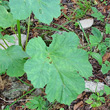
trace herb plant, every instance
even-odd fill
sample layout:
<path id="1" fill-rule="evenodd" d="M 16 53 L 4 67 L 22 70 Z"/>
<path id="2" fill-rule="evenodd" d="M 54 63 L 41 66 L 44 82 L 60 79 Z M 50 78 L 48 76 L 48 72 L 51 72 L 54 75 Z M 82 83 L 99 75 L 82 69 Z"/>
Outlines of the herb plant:
<path id="1" fill-rule="evenodd" d="M 92 10 L 94 13 L 90 15 L 96 18 L 98 19 L 96 20 L 99 20 L 103 22 L 105 17 L 106 16 L 102 15 L 103 14 L 96 9 L 98 8 L 92 7 Z"/>
<path id="2" fill-rule="evenodd" d="M 9 3 L 10 8 L 11 12 L 7 12 L 6 8 L 2 6 L 0 6 L 0 18 L 1 18 L 0 22 L 0 26 L 3 28 L 11 27 L 16 34 L 17 34 L 14 29 L 14 27 L 17 23 L 17 27 L 18 34 L 17 36 L 19 40 L 19 46 L 11 46 L 4 50 L 0 50 L 0 74 L 2 74 L 6 72 L 9 76 L 13 77 L 17 77 L 22 76 L 26 71 L 27 75 L 29 81 L 30 80 L 34 87 L 35 88 L 43 88 L 46 84 L 46 97 L 51 103 L 55 100 L 61 103 L 67 104 L 69 105 L 72 101 L 72 100 L 77 98 L 77 95 L 84 91 L 85 87 L 85 83 L 83 77 L 87 78 L 92 75 L 92 67 L 89 62 L 88 60 L 88 56 L 87 52 L 81 49 L 78 49 L 79 41 L 79 39 L 77 35 L 73 32 L 66 33 L 66 32 L 61 35 L 57 34 L 53 35 L 53 40 L 49 47 L 47 47 L 41 37 L 31 39 L 28 44 L 29 31 L 30 27 L 30 15 L 32 11 L 36 17 L 41 22 L 48 24 L 52 21 L 53 17 L 57 18 L 60 14 L 60 0 L 55 1 L 47 0 L 48 1 L 42 0 L 37 0 L 39 1 L 33 0 L 29 0 L 25 1 L 21 0 L 10 0 Z M 20 24 L 20 20 L 24 20 L 28 18 L 28 23 L 27 36 L 25 50 L 24 52 L 21 43 L 22 38 L 21 37 Z M 6 36 L 1 36 L 1 39 L 4 40 Z M 80 86 L 80 88 L 77 87 Z"/>
<path id="3" fill-rule="evenodd" d="M 98 107 L 102 105 L 102 103 L 105 103 L 105 98 L 103 97 L 102 96 L 104 92 L 102 91 L 100 92 L 96 92 L 96 94 L 94 93 L 91 95 L 90 95 L 89 99 L 85 101 L 87 103 L 91 105 L 91 107 L 94 107 L 92 108 L 97 107 Z"/>
<path id="4" fill-rule="evenodd" d="M 36 97 L 32 97 L 34 98 L 32 99 L 26 103 L 26 108 L 40 110 L 47 110 L 49 109 L 45 106 L 47 106 L 46 101 L 44 101 L 44 99 L 40 96 Z M 23 108 L 24 108 L 24 107 L 23 106 Z"/>
<path id="5" fill-rule="evenodd" d="M 47 23 L 45 24 L 50 24 L 53 19 L 53 18 L 57 18 L 61 14 L 60 9 L 61 9 L 60 4 L 60 0 L 54 1 L 56 0 L 18 0 L 9 0 L 9 2 L 10 12 L 8 12 L 6 8 L 2 5 L 0 5 L 0 32 L 5 29 L 9 27 L 14 31 L 18 38 L 19 42 L 19 46 L 13 45 L 14 46 L 9 46 L 6 41 L 10 42 L 14 42 L 14 40 L 12 36 L 4 35 L 0 34 L 0 37 L 6 45 L 7 49 L 1 44 L 0 44 L 4 49 L 5 50 L 0 49 L 0 75 L 4 74 L 5 73 L 10 76 L 13 77 L 17 77 L 22 76 L 26 71 L 27 77 L 27 79 L 30 80 L 34 87 L 29 93 L 30 93 L 37 88 L 41 88 L 46 87 L 45 91 L 47 95 L 45 96 L 51 103 L 55 100 L 61 103 L 63 103 L 69 105 L 73 100 L 77 98 L 78 94 L 79 94 L 85 90 L 85 82 L 83 78 L 84 76 L 87 80 L 88 77 L 92 76 L 92 67 L 88 60 L 88 52 L 82 49 L 78 48 L 79 43 L 79 39 L 77 35 L 73 32 L 65 32 L 61 35 L 57 34 L 52 35 L 53 40 L 51 44 L 48 47 L 40 36 L 37 38 L 33 38 L 28 42 L 29 33 L 30 27 L 30 20 L 31 16 L 30 16 L 32 12 L 38 20 L 40 22 Z M 21 30 L 20 21 L 27 19 L 28 19 L 27 37 L 25 46 L 24 50 L 23 47 L 21 43 L 22 38 L 21 37 Z M 100 33 L 97 29 L 93 28 L 93 35 L 90 39 L 91 48 L 98 45 L 102 41 L 102 37 Z M 36 101 L 36 103 L 35 107 L 39 107 L 41 110 L 41 104 L 36 105 L 39 103 L 39 97 L 38 97 L 29 102 L 35 104 L 34 101 Z M 14 29 L 15 25 L 17 25 L 17 33 Z M 99 64 L 102 64 L 102 60 L 98 59 Z M 95 41 L 94 36 L 99 40 L 97 41 L 99 42 Z M 42 99 L 40 100 L 45 106 L 45 104 Z M 27 106 L 29 105 L 31 103 L 28 103 Z M 94 56 L 92 52 L 91 54 L 93 56 Z M 97 15 L 92 15 L 95 16 Z M 103 16 L 101 19 L 102 20 Z"/>

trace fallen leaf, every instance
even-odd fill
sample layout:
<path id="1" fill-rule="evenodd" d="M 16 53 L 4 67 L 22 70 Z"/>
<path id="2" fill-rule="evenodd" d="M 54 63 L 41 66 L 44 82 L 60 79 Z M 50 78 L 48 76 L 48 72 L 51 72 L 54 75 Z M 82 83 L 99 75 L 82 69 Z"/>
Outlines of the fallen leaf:
<path id="1" fill-rule="evenodd" d="M 80 101 L 80 102 L 74 105 L 74 110 L 77 110 L 83 103 L 83 101 Z"/>
<path id="2" fill-rule="evenodd" d="M 0 90 L 4 90 L 4 84 L 0 75 Z"/>

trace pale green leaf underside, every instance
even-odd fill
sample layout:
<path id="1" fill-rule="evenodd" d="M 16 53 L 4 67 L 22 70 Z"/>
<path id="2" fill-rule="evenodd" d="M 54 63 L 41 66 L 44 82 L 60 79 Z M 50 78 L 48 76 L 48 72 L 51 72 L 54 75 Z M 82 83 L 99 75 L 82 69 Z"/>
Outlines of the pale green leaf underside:
<path id="1" fill-rule="evenodd" d="M 26 71 L 28 78 L 36 88 L 41 88 L 45 86 L 47 84 L 46 90 L 47 96 L 46 96 L 50 101 L 54 101 L 55 99 L 60 102 L 62 103 L 69 104 L 73 101 L 72 100 L 76 98 L 78 94 L 80 94 L 84 89 L 84 81 L 82 77 L 80 76 L 86 77 L 86 78 L 92 75 L 92 68 L 89 62 L 88 61 L 88 56 L 86 52 L 80 49 L 77 49 L 78 43 L 79 45 L 79 40 L 76 34 L 71 32 L 67 33 L 66 32 L 61 35 L 58 35 L 58 34 L 51 36 L 53 37 L 53 41 L 49 47 L 46 47 L 45 43 L 43 41 L 39 36 L 39 38 L 35 38 L 29 41 L 26 51 L 28 55 L 29 54 L 31 58 L 25 63 L 24 70 Z M 79 71 L 79 75 L 78 73 Z"/>
<path id="2" fill-rule="evenodd" d="M 7 72 L 8 75 L 14 77 L 22 76 L 24 73 L 24 69 L 23 71 L 24 67 L 24 64 L 26 60 L 25 60 L 22 58 L 28 57 L 26 53 L 24 52 L 23 51 L 20 46 L 12 46 L 7 49 L 5 50 L 0 50 L 0 74 L 5 73 L 3 72 Z"/>
<path id="3" fill-rule="evenodd" d="M 5 28 L 12 26 L 14 26 L 16 24 L 16 20 L 14 20 L 12 14 L 7 12 L 7 11 L 4 6 L 1 6 L 0 4 L 0 27 Z"/>
<path id="4" fill-rule="evenodd" d="M 60 17 L 61 12 L 60 11 L 60 7 L 59 3 L 60 5 L 60 0 L 54 1 L 56 0 L 25 0 L 27 1 L 23 0 L 18 0 L 20 1 L 16 0 L 10 0 L 9 4 L 11 9 L 11 11 L 14 16 L 14 18 L 19 19 L 17 20 L 22 20 L 28 18 L 30 15 L 32 11 L 35 15 L 37 19 L 38 18 L 41 22 L 48 24 L 52 21 L 55 16 L 56 19 L 59 15 Z"/>

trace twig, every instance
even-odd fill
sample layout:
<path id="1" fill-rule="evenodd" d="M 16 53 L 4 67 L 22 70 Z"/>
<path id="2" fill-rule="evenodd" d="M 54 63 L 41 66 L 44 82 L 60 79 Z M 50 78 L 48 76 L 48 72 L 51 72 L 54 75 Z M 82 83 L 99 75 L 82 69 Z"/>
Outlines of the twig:
<path id="1" fill-rule="evenodd" d="M 15 102 L 15 100 L 7 100 L 3 98 L 0 97 L 0 99 L 4 101 L 5 102 Z M 21 99 L 17 102 L 28 101 L 33 99 Z"/>

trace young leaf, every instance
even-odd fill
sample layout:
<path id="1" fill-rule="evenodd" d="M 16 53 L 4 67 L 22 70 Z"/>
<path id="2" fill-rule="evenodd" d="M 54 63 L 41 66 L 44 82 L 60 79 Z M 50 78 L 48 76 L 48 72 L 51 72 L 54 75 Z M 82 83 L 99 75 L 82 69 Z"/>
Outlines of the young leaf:
<path id="1" fill-rule="evenodd" d="M 99 53 L 91 52 L 90 55 L 98 61 L 99 65 L 102 65 L 102 57 Z"/>
<path id="2" fill-rule="evenodd" d="M 84 89 L 85 83 L 84 85 L 84 80 L 81 76 L 88 78 L 88 77 L 92 75 L 92 68 L 89 62 L 88 61 L 88 57 L 87 52 L 83 51 L 85 50 L 77 49 L 79 42 L 78 36 L 74 33 L 72 32 L 66 33 L 66 32 L 61 35 L 57 34 L 56 34 L 51 37 L 53 37 L 53 41 L 49 47 L 46 47 L 45 43 L 43 41 L 40 37 L 38 38 L 31 39 L 28 44 L 26 50 L 27 54 L 29 54 L 31 58 L 27 60 L 27 61 L 24 66 L 24 70 L 26 71 L 28 78 L 32 82 L 33 86 L 37 88 L 41 88 L 45 86 L 47 84 L 46 90 L 47 96 L 46 96 L 49 100 L 50 101 L 54 101 L 55 99 L 59 102 L 61 103 L 70 104 L 71 103 L 73 99 L 77 98 L 77 95 L 81 93 Z M 80 88 L 77 87 L 80 86 Z M 79 71 L 79 75 L 78 73 Z"/>
<path id="3" fill-rule="evenodd" d="M 26 105 L 29 109 L 33 109 L 42 110 L 46 109 L 46 100 L 45 102 L 41 96 L 37 96 L 39 97 L 34 97 L 33 99 L 26 103 Z"/>
<path id="4" fill-rule="evenodd" d="M 25 61 L 27 60 L 23 59 L 24 58 L 28 57 L 28 55 L 22 50 L 20 46 L 12 46 L 10 47 L 9 48 L 5 50 L 1 50 L 0 48 L 0 73 L 7 72 L 8 75 L 14 77 L 22 76 L 24 73 L 24 69 L 23 71 Z"/>
<path id="5" fill-rule="evenodd" d="M 0 27 L 5 28 L 12 26 L 14 26 L 16 24 L 16 20 L 14 20 L 12 14 L 8 12 L 7 11 L 5 7 L 0 5 Z"/>
<path id="6" fill-rule="evenodd" d="M 110 24 L 106 24 L 105 28 L 106 30 L 106 34 L 110 34 Z"/>
<path id="7" fill-rule="evenodd" d="M 85 101 L 86 103 L 91 104 L 93 103 L 93 100 L 89 99 Z"/>
<path id="8" fill-rule="evenodd" d="M 93 27 L 92 30 L 92 34 L 94 34 L 89 36 L 90 40 L 91 46 L 96 46 L 102 41 L 103 37 L 101 34 L 101 33 L 97 28 Z M 93 35 L 94 35 L 94 36 L 93 37 Z"/>
<path id="9" fill-rule="evenodd" d="M 60 11 L 61 7 L 60 9 L 60 0 L 55 0 L 57 1 L 53 0 L 18 0 L 20 1 L 16 0 L 10 0 L 9 3 L 11 10 L 12 13 L 14 17 L 15 18 L 19 20 L 23 20 L 29 17 L 32 11 L 35 15 L 37 19 L 38 18 L 41 22 L 45 23 L 50 24 L 50 23 L 53 19 L 55 17 L 56 19 L 59 15 L 60 17 L 61 12 Z"/>
<path id="10" fill-rule="evenodd" d="M 106 16 L 102 15 L 102 13 L 98 11 L 95 7 L 92 7 L 92 10 L 94 13 L 90 15 L 97 18 L 97 20 L 104 21 L 104 17 Z"/>
<path id="11" fill-rule="evenodd" d="M 104 85 L 104 89 L 106 93 L 106 95 L 110 95 L 110 87 L 109 87 L 106 85 Z"/>
<path id="12" fill-rule="evenodd" d="M 106 74 L 110 69 L 110 62 L 109 61 L 105 61 L 105 64 L 102 64 L 102 66 L 101 70 L 103 74 Z"/>
<path id="13" fill-rule="evenodd" d="M 103 103 L 105 103 L 105 98 L 104 97 L 100 97 L 100 101 Z"/>

